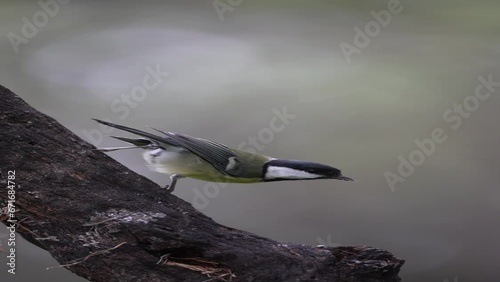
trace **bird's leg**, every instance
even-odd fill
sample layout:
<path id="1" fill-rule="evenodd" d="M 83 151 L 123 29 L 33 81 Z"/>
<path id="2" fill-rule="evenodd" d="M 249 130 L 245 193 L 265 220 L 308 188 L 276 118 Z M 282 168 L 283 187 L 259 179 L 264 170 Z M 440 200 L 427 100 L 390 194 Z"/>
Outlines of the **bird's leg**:
<path id="1" fill-rule="evenodd" d="M 173 174 L 170 176 L 171 182 L 169 185 L 164 186 L 166 187 L 162 187 L 168 190 L 167 191 L 168 193 L 172 193 L 174 191 L 175 187 L 176 184 L 178 179 L 185 178 L 181 175 L 175 174 Z"/>

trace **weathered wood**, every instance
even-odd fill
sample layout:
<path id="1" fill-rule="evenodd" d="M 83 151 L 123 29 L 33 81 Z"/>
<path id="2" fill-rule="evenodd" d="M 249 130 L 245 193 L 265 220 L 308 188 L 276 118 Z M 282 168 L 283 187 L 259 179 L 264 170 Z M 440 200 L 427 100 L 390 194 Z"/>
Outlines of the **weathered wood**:
<path id="1" fill-rule="evenodd" d="M 73 272 L 92 281 L 206 281 L 210 279 L 231 281 L 399 281 L 398 272 L 404 261 L 381 249 L 352 246 L 322 248 L 274 241 L 254 234 L 220 225 L 196 210 L 188 203 L 167 193 L 156 184 L 126 168 L 81 139 L 54 120 L 32 108 L 8 89 L 0 86 L 0 166 L 1 180 L 0 207 L 6 207 L 8 198 L 6 191 L 8 171 L 15 170 L 16 177 L 15 196 L 16 217 L 18 221 L 17 232 L 34 244 L 50 252 L 54 258 Z M 8 216 L 4 213 L 0 218 L 8 226 Z"/>

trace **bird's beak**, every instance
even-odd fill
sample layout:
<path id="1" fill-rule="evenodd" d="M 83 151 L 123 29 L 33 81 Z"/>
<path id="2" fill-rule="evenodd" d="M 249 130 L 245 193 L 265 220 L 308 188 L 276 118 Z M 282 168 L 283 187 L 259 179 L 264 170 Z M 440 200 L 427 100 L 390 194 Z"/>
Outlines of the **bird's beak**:
<path id="1" fill-rule="evenodd" d="M 344 176 L 337 176 L 339 177 L 335 177 L 335 179 L 347 181 L 354 181 L 354 179 Z"/>

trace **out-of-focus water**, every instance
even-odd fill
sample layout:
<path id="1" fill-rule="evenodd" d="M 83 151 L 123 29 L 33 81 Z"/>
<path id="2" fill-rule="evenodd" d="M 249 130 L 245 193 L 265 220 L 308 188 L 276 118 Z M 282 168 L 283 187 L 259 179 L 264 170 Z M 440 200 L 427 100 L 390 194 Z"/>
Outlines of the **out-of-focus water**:
<path id="1" fill-rule="evenodd" d="M 334 180 L 218 186 L 187 179 L 180 181 L 174 194 L 190 202 L 220 223 L 282 241 L 312 244 L 370 245 L 386 249 L 407 261 L 400 273 L 404 281 L 498 281 L 500 253 L 499 127 L 500 85 L 500 5 L 495 1 L 427 1 L 325 1 L 247 1 L 218 14 L 211 0 L 192 3 L 156 1 L 123 3 L 118 1 L 89 2 L 73 1 L 53 7 L 45 23 L 40 4 L 34 1 L 4 1 L 0 10 L 0 83 L 14 91 L 36 108 L 50 115 L 82 137 L 98 146 L 116 146 L 118 141 L 96 135 L 97 125 L 89 119 L 95 117 L 139 128 L 150 126 L 214 140 L 234 147 L 242 146 L 276 157 L 307 160 L 331 164 L 358 181 L 349 183 Z M 9 276 L 1 269 L 0 276 L 13 281 L 82 280 L 65 270 L 44 270 L 55 263 L 48 254 L 27 243 L 19 242 L 18 276 Z M 147 170 L 138 150 L 109 154 L 134 170 L 164 185 L 169 177 Z M 398 172 L 401 159 L 411 159 L 415 164 L 413 170 Z M 290 115 L 288 120 L 269 125 L 276 113 L 285 111 Z M 391 188 L 385 178 L 388 172 L 402 178 Z M 38 13 L 36 32 L 24 26 Z M 482 87 L 479 77 L 495 82 Z M 415 142 L 426 143 L 427 156 Z M 433 145 L 423 141 L 434 137 Z"/>

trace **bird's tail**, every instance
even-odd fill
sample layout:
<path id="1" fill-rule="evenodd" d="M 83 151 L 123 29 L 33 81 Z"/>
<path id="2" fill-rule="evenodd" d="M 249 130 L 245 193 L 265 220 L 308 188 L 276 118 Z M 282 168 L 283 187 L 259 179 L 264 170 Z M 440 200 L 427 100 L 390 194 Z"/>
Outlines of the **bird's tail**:
<path id="1" fill-rule="evenodd" d="M 128 149 L 135 149 L 139 148 L 148 149 L 156 148 L 158 145 L 152 141 L 148 139 L 142 138 L 135 138 L 137 139 L 124 137 L 114 136 L 110 136 L 110 137 L 123 141 L 133 144 L 135 146 L 117 147 L 98 148 L 95 150 L 106 152 Z"/>
<path id="2" fill-rule="evenodd" d="M 159 140 L 159 142 L 162 138 L 162 137 L 143 131 L 125 126 L 120 125 L 112 123 L 97 119 L 92 119 L 99 123 L 112 127 L 122 130 L 141 136 L 154 140 Z"/>
<path id="3" fill-rule="evenodd" d="M 155 142 L 153 140 L 164 142 L 166 142 L 165 138 L 143 131 L 128 127 L 104 121 L 97 119 L 92 119 L 100 123 L 112 127 L 145 137 L 147 138 L 131 138 L 115 136 L 110 136 L 110 137 L 123 141 L 133 144 L 135 146 L 122 147 L 118 147 L 100 148 L 96 150 L 107 152 L 126 149 L 142 148 L 146 149 L 147 148 L 153 148 L 159 145 Z"/>
<path id="4" fill-rule="evenodd" d="M 110 137 L 123 141 L 130 143 L 138 147 L 144 147 L 153 146 L 157 144 L 148 139 L 144 138 L 131 138 L 116 136 L 110 136 Z"/>

